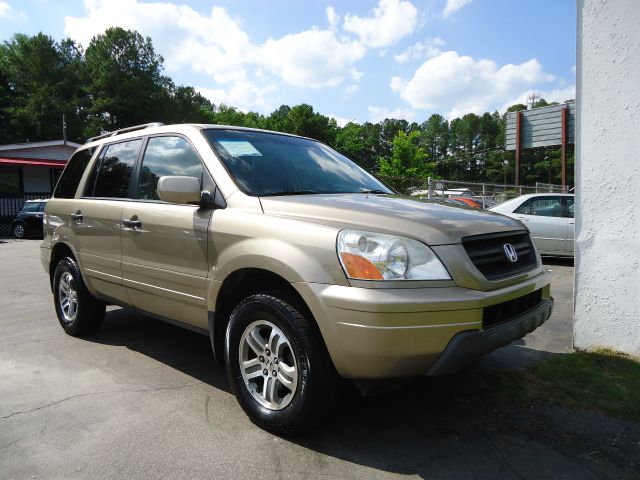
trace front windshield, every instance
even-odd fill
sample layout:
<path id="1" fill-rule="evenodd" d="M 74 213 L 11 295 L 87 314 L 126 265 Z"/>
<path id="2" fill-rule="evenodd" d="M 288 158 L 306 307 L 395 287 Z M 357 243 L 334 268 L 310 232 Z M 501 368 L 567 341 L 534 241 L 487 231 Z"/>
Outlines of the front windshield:
<path id="1" fill-rule="evenodd" d="M 203 133 L 218 156 L 222 161 L 240 189 L 247 194 L 257 196 L 333 193 L 361 193 L 365 192 L 389 194 L 393 192 L 370 174 L 342 155 L 322 143 L 307 139 L 272 133 L 226 129 L 205 129 Z"/>

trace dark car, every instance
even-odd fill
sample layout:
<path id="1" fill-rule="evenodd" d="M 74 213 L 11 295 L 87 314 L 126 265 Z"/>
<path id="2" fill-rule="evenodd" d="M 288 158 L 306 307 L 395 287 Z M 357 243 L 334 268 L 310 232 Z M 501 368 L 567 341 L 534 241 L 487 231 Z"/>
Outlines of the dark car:
<path id="1" fill-rule="evenodd" d="M 19 239 L 33 236 L 37 236 L 41 237 L 43 234 L 43 214 L 47 200 L 28 200 L 25 203 L 21 211 L 17 213 L 16 218 L 12 223 L 12 230 L 15 238 Z"/>

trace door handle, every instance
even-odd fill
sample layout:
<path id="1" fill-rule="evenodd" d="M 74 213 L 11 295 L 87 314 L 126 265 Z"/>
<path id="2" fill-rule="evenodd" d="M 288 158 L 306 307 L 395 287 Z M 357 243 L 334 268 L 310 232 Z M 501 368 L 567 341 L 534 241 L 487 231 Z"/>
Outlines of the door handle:
<path id="1" fill-rule="evenodd" d="M 70 214 L 70 218 L 76 223 L 81 223 L 83 220 L 83 215 L 82 215 L 80 210 L 79 209 L 76 213 L 72 213 Z"/>
<path id="2" fill-rule="evenodd" d="M 123 220 L 122 222 L 125 227 L 135 230 L 139 229 L 142 225 L 140 220 L 138 219 L 137 215 L 133 215 L 129 220 Z"/>

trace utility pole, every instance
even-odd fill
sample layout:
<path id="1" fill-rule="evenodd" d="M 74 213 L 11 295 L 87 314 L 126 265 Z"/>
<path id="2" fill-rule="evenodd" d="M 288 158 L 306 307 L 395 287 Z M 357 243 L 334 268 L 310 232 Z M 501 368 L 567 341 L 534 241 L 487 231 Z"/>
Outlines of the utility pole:
<path id="1" fill-rule="evenodd" d="M 66 118 L 64 113 L 62 116 L 63 138 L 64 145 L 68 144 L 67 143 L 67 131 Z"/>

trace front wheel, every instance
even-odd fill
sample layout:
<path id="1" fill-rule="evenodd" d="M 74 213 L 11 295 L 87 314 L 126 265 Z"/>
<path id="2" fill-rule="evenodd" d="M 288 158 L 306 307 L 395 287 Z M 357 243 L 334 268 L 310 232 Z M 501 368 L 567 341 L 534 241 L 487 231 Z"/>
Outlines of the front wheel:
<path id="1" fill-rule="evenodd" d="M 77 336 L 94 332 L 99 329 L 103 321 L 105 313 L 105 304 L 94 298 L 87 289 L 78 266 L 74 259 L 67 257 L 60 260 L 56 267 L 54 274 L 54 297 L 55 307 L 58 319 L 65 332 L 73 336 Z"/>
<path id="2" fill-rule="evenodd" d="M 275 296 L 257 293 L 246 298 L 233 310 L 227 330 L 226 366 L 231 387 L 242 408 L 256 425 L 277 434 L 294 434 L 310 428 L 330 414 L 338 400 L 338 377 L 315 324 L 290 303 Z"/>
<path id="3" fill-rule="evenodd" d="M 24 224 L 20 223 L 16 223 L 13 227 L 13 234 L 16 239 L 22 239 L 26 237 L 26 229 Z"/>

